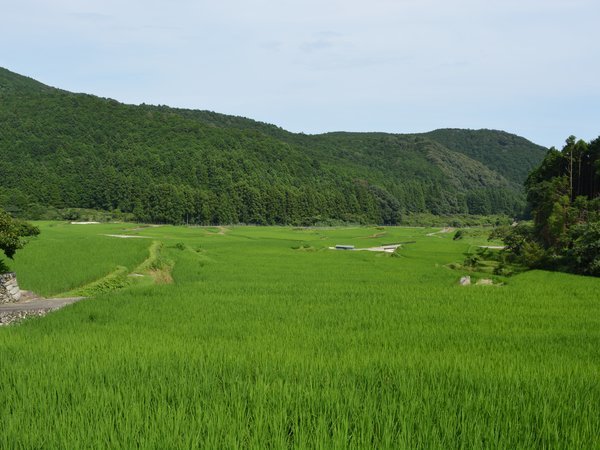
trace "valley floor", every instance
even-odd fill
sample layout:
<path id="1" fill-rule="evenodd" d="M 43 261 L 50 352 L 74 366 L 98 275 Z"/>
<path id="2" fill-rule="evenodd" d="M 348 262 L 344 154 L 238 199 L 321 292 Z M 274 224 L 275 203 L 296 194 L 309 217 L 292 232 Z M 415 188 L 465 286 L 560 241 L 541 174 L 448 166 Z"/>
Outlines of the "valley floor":
<path id="1" fill-rule="evenodd" d="M 473 285 L 459 286 L 458 281 L 466 272 L 448 268 L 482 245 L 491 245 L 477 229 L 456 241 L 438 229 L 365 227 L 328 229 L 276 227 L 147 227 L 123 224 L 75 224 L 41 223 L 42 234 L 16 255 L 14 267 L 22 287 L 49 297 L 87 291 L 89 298 L 48 315 L 0 328 L 0 448 L 587 448 L 600 448 L 600 384 L 600 279 L 532 270 L 506 279 L 472 271 Z M 330 251 L 338 243 L 366 249 L 406 241 L 395 253 Z M 474 286 L 477 279 L 492 277 L 495 286 Z M 118 239 L 107 235 L 143 236 L 148 239 Z"/>

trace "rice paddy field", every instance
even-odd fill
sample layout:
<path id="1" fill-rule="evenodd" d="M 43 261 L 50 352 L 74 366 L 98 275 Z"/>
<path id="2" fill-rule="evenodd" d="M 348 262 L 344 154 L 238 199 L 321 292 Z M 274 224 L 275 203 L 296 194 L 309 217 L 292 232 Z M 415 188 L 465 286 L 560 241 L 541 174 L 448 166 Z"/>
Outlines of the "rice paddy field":
<path id="1" fill-rule="evenodd" d="M 208 448 L 394 448 L 563 448 L 600 449 L 600 279 L 539 271 L 525 272 L 509 278 L 495 278 L 495 286 L 459 286 L 458 279 L 466 273 L 448 268 L 480 245 L 488 245 L 485 233 L 472 233 L 454 242 L 451 234 L 423 228 L 351 228 L 303 229 L 268 227 L 197 228 L 188 227 L 140 227 L 123 224 L 83 225 L 41 223 L 42 234 L 17 254 L 12 265 L 23 288 L 47 295 L 61 295 L 118 271 L 139 274 L 116 286 L 96 290 L 90 298 L 45 316 L 0 328 L 0 448 Z M 342 243 L 362 248 L 404 242 L 395 254 L 361 251 L 335 251 L 327 248 Z M 117 238 L 108 234 L 146 236 L 142 239 Z M 474 280 L 489 275 L 470 273 Z"/>

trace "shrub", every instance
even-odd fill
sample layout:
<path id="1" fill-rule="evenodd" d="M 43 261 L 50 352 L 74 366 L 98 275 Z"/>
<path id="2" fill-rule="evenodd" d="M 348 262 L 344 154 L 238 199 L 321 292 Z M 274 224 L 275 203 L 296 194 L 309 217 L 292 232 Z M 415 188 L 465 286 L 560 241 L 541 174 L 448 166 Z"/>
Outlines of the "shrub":
<path id="1" fill-rule="evenodd" d="M 464 266 L 474 268 L 478 265 L 480 261 L 480 257 L 477 255 L 470 254 L 465 258 L 464 262 Z"/>
<path id="2" fill-rule="evenodd" d="M 0 249 L 8 258 L 12 258 L 17 250 L 22 248 L 27 242 L 25 238 L 39 234 L 39 229 L 36 227 L 28 223 L 13 219 L 9 214 L 0 209 Z M 0 272 L 6 272 L 8 268 L 0 259 Z"/>

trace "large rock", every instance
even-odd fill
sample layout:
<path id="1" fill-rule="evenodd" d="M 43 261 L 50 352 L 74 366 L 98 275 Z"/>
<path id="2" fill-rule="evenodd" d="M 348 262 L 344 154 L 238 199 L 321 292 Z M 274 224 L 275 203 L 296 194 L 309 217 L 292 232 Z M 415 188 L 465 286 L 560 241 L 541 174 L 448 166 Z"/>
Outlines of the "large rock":
<path id="1" fill-rule="evenodd" d="M 16 277 L 15 273 L 5 273 L 0 275 L 0 304 L 5 303 L 10 303 L 19 301 L 21 297 L 21 293 Z"/>

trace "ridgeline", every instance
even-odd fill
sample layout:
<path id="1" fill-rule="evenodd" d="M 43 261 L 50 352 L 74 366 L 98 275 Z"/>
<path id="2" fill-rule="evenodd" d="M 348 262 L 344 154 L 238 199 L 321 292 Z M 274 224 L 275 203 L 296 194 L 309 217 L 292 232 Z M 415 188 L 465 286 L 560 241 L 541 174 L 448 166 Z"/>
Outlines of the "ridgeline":
<path id="1" fill-rule="evenodd" d="M 127 105 L 108 99 L 56 89 L 0 68 L 0 206 L 16 216 L 33 219 L 47 217 L 53 211 L 66 208 L 86 208 L 127 213 L 135 220 L 148 222 L 210 224 L 237 223 L 306 225 L 336 221 L 362 223 L 398 224 L 404 215 L 413 213 L 452 214 L 518 214 L 525 204 L 522 182 L 544 157 L 546 149 L 517 136 L 502 131 L 445 129 L 422 134 L 353 133 L 340 132 L 317 135 L 294 134 L 272 125 L 218 113 L 144 105 Z"/>

